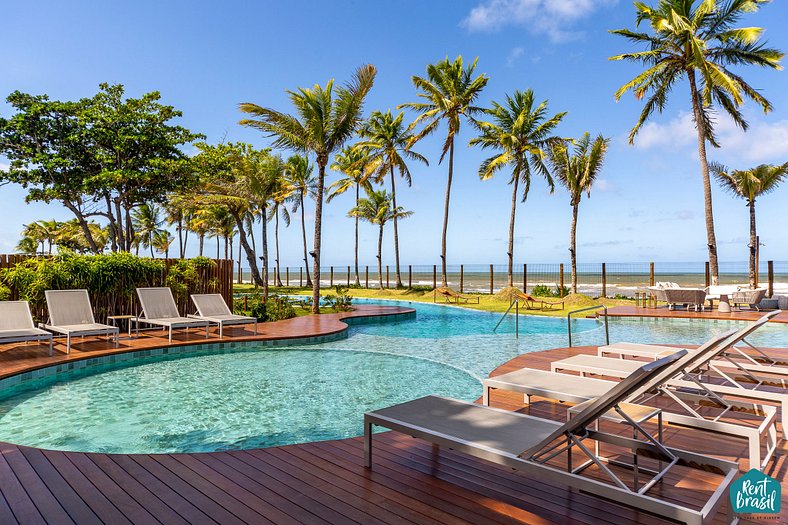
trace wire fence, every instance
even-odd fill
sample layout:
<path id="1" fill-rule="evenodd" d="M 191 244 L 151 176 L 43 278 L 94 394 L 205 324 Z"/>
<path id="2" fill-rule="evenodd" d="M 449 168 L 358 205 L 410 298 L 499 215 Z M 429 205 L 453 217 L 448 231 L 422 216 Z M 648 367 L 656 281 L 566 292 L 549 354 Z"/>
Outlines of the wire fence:
<path id="1" fill-rule="evenodd" d="M 632 297 L 637 291 L 659 282 L 672 282 L 684 287 L 702 288 L 711 285 L 708 262 L 653 262 L 615 263 L 581 263 L 577 265 L 577 292 L 596 297 Z M 482 293 L 493 294 L 510 285 L 507 265 L 483 264 L 451 265 L 447 267 L 447 286 L 465 293 Z M 571 266 L 567 263 L 515 264 L 511 278 L 511 285 L 531 293 L 535 287 L 545 287 L 560 294 L 571 286 Z M 353 286 L 357 284 L 363 288 L 394 288 L 398 286 L 395 267 L 391 265 L 383 266 L 379 275 L 377 266 L 359 266 L 358 284 L 353 266 L 326 266 L 321 268 L 320 277 L 321 286 L 329 287 L 338 285 Z M 433 288 L 441 285 L 441 266 L 437 265 L 402 265 L 400 269 L 401 285 L 407 288 Z M 758 285 L 767 288 L 774 294 L 788 294 L 788 261 L 761 261 L 758 270 Z M 749 266 L 747 262 L 719 262 L 719 284 L 744 285 L 749 284 Z M 276 286 L 280 280 L 283 286 L 304 287 L 307 282 L 307 271 L 302 267 L 281 267 L 277 280 L 276 268 L 269 268 L 269 285 Z M 248 269 L 242 269 L 241 282 L 250 283 L 251 277 Z M 236 269 L 235 279 L 239 277 Z"/>

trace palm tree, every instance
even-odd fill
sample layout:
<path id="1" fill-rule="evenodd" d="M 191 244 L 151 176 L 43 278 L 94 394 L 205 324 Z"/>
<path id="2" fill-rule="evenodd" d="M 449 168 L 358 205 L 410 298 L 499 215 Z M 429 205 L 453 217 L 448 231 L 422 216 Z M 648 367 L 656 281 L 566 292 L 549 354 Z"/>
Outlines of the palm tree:
<path id="1" fill-rule="evenodd" d="M 142 204 L 134 210 L 131 215 L 133 228 L 139 236 L 140 241 L 143 246 L 149 248 L 151 257 L 154 258 L 154 253 L 153 238 L 161 229 L 163 222 L 160 216 L 160 209 L 156 204 L 151 202 Z"/>
<path id="2" fill-rule="evenodd" d="M 355 188 L 355 202 L 354 207 L 358 207 L 360 188 L 368 192 L 372 189 L 367 168 L 369 160 L 368 151 L 364 148 L 360 148 L 356 146 L 348 146 L 335 155 L 335 160 L 330 169 L 343 173 L 345 177 L 338 180 L 330 185 L 327 203 L 351 188 Z M 355 234 L 354 257 L 355 285 L 360 287 L 358 255 L 358 228 L 359 218 L 355 215 Z"/>
<path id="3" fill-rule="evenodd" d="M 198 255 L 203 257 L 204 251 L 204 242 L 205 236 L 210 232 L 210 223 L 205 213 L 205 209 L 197 209 L 187 224 L 188 230 L 196 234 L 198 238 Z"/>
<path id="4" fill-rule="evenodd" d="M 217 253 L 216 258 L 220 259 L 220 241 L 224 240 L 224 258 L 229 260 L 232 250 L 231 245 L 231 241 L 237 230 L 235 220 L 226 208 L 221 206 L 214 206 L 209 208 L 206 218 L 208 222 L 208 235 L 217 239 Z"/>
<path id="5" fill-rule="evenodd" d="M 172 193 L 167 196 L 167 200 L 163 206 L 165 214 L 165 223 L 170 226 L 175 226 L 179 243 L 179 258 L 184 259 L 186 247 L 188 240 L 188 223 L 193 212 L 192 207 L 192 200 L 189 196 L 179 193 Z"/>
<path id="6" fill-rule="evenodd" d="M 169 250 L 175 238 L 168 230 L 160 230 L 154 234 L 152 243 L 156 250 L 160 253 L 164 254 L 165 259 L 169 259 Z"/>
<path id="7" fill-rule="evenodd" d="M 751 288 L 755 288 L 757 279 L 757 263 L 758 241 L 756 226 L 756 217 L 755 206 L 756 198 L 775 190 L 778 185 L 788 176 L 788 163 L 776 166 L 763 164 L 750 169 L 729 171 L 725 166 L 717 163 L 710 163 L 710 170 L 723 188 L 734 195 L 741 197 L 747 201 L 749 209 L 750 229 L 749 254 L 749 280 Z"/>
<path id="8" fill-rule="evenodd" d="M 357 147 L 367 150 L 369 157 L 368 168 L 378 182 L 382 181 L 386 175 L 390 175 L 392 207 L 397 210 L 395 179 L 395 169 L 406 181 L 409 187 L 412 183 L 412 178 L 405 159 L 418 161 L 428 165 L 426 158 L 410 149 L 414 143 L 414 136 L 403 124 L 404 113 L 400 112 L 395 118 L 390 110 L 385 113 L 378 111 L 373 112 L 367 122 L 360 128 L 359 135 L 363 138 Z M 396 213 L 393 217 L 396 284 L 397 289 L 403 287 L 401 276 L 398 239 L 397 217 Z"/>
<path id="9" fill-rule="evenodd" d="M 319 314 L 320 289 L 320 264 L 322 221 L 322 210 L 325 182 L 325 171 L 331 155 L 342 147 L 355 131 L 360 121 L 364 99 L 372 87 L 376 73 L 375 66 L 365 65 L 357 70 L 348 84 L 335 90 L 333 80 L 329 81 L 325 88 L 316 84 L 311 88 L 300 88 L 296 91 L 287 91 L 298 117 L 250 103 L 240 103 L 240 110 L 256 118 L 242 120 L 241 124 L 253 127 L 274 138 L 273 147 L 289 149 L 315 155 L 318 168 L 317 193 L 315 217 L 312 313 Z"/>
<path id="10" fill-rule="evenodd" d="M 492 122 L 481 122 L 477 124 L 481 132 L 480 136 L 471 140 L 470 145 L 478 145 L 485 149 L 493 149 L 501 151 L 487 159 L 479 167 L 479 176 L 483 181 L 492 178 L 495 172 L 507 166 L 511 166 L 512 172 L 509 182 L 512 186 L 512 192 L 508 248 L 508 265 L 507 286 L 514 286 L 513 273 L 515 218 L 519 183 L 523 185 L 521 201 L 526 201 L 530 189 L 532 170 L 541 175 L 547 180 L 551 193 L 554 188 L 554 183 L 544 161 L 547 148 L 559 138 L 552 135 L 554 129 L 560 123 L 566 112 L 558 113 L 548 118 L 548 100 L 544 101 L 534 108 L 534 93 L 529 89 L 524 92 L 516 91 L 511 96 L 507 95 L 504 105 L 493 102 L 492 108 L 486 111 L 492 118 Z"/>
<path id="11" fill-rule="evenodd" d="M 754 65 L 779 69 L 783 53 L 775 49 L 766 47 L 760 39 L 763 29 L 754 27 L 740 28 L 734 27 L 744 14 L 757 11 L 764 0 L 705 0 L 697 3 L 691 0 L 661 0 L 655 9 L 636 1 L 636 26 L 648 21 L 653 34 L 638 32 L 625 29 L 610 31 L 634 43 L 647 45 L 649 50 L 612 56 L 610 60 L 627 60 L 643 64 L 647 69 L 616 91 L 616 100 L 631 89 L 638 99 L 649 96 L 636 124 L 630 132 L 629 139 L 631 144 L 642 126 L 655 111 L 661 112 L 666 105 L 672 88 L 685 77 L 688 81 L 694 122 L 697 130 L 699 155 L 704 196 L 708 251 L 712 284 L 718 284 L 718 268 L 717 245 L 714 229 L 711 188 L 706 148 L 707 140 L 713 147 L 719 147 L 713 129 L 714 105 L 720 106 L 742 130 L 749 128 L 739 109 L 745 98 L 749 98 L 768 112 L 772 109 L 770 102 L 742 78 L 728 69 L 730 65 Z"/>
<path id="12" fill-rule="evenodd" d="M 368 222 L 379 226 L 378 248 L 377 253 L 378 267 L 379 289 L 384 289 L 382 277 L 382 247 L 384 228 L 386 223 L 396 217 L 402 219 L 412 215 L 412 211 L 406 211 L 401 207 L 397 208 L 393 208 L 392 199 L 385 189 L 367 191 L 367 198 L 361 198 L 358 205 L 349 212 L 349 216 L 353 217 L 357 217 Z"/>
<path id="13" fill-rule="evenodd" d="M 590 197 L 592 187 L 601 170 L 610 140 L 605 138 L 600 134 L 592 141 L 587 131 L 578 141 L 567 141 L 575 146 L 570 153 L 569 144 L 563 141 L 552 144 L 550 151 L 550 163 L 552 167 L 554 177 L 566 188 L 570 195 L 570 203 L 572 207 L 572 219 L 570 237 L 571 274 L 571 288 L 573 293 L 577 293 L 576 231 L 579 205 L 584 192 Z"/>
<path id="14" fill-rule="evenodd" d="M 18 243 L 16 247 L 16 251 L 26 255 L 30 255 L 34 256 L 38 254 L 39 242 L 37 239 L 29 236 L 23 236 Z"/>
<path id="15" fill-rule="evenodd" d="M 486 75 L 473 76 L 478 58 L 465 68 L 462 57 L 458 56 L 452 63 L 448 57 L 436 64 L 427 65 L 427 78 L 412 76 L 412 82 L 417 90 L 422 90 L 417 95 L 426 101 L 402 104 L 398 108 L 407 107 L 420 113 L 410 127 L 411 129 L 423 123 L 423 129 L 413 137 L 413 143 L 436 130 L 441 122 L 445 121 L 447 125 L 447 132 L 439 162 L 440 164 L 448 152 L 449 158 L 441 246 L 441 272 L 442 286 L 447 286 L 446 243 L 450 199 L 454 160 L 454 141 L 460 130 L 463 117 L 470 119 L 484 109 L 473 104 L 489 80 Z"/>
<path id="16" fill-rule="evenodd" d="M 306 286 L 311 287 L 312 283 L 308 268 L 308 253 L 305 222 L 305 206 L 304 201 L 306 197 L 316 198 L 316 193 L 317 181 L 313 173 L 313 167 L 309 162 L 307 157 L 300 155 L 294 155 L 287 159 L 285 166 L 285 177 L 291 194 L 288 199 L 293 203 L 292 208 L 292 212 L 294 213 L 300 210 L 301 214 L 301 228 L 303 244 L 303 254 L 306 271 Z M 331 201 L 331 195 L 327 199 Z"/>
<path id="17" fill-rule="evenodd" d="M 290 215 L 286 203 L 291 195 L 291 191 L 283 176 L 278 179 L 278 189 L 274 193 L 272 197 L 272 204 L 266 220 L 275 220 L 275 283 L 277 287 L 282 287 L 280 264 L 279 239 L 279 224 L 280 216 L 288 228 L 290 224 Z"/>

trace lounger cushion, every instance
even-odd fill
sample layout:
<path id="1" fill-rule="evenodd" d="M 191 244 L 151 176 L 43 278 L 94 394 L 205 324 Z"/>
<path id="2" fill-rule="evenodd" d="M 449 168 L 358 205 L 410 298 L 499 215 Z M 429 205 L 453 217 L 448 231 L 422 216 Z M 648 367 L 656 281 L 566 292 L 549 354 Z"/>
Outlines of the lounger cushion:
<path id="1" fill-rule="evenodd" d="M 428 396 L 372 412 L 377 417 L 390 418 L 408 425 L 427 429 L 431 432 L 451 436 L 452 440 L 470 442 L 476 446 L 516 455 L 537 445 L 558 428 L 562 427 L 561 423 L 511 412 L 500 411 L 484 406 L 436 396 Z"/>

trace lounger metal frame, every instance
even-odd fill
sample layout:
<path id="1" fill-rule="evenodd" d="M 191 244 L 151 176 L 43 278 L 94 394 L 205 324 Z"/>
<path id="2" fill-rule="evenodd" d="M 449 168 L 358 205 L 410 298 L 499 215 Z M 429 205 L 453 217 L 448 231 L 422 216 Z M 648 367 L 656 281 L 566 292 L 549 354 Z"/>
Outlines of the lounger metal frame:
<path id="1" fill-rule="evenodd" d="M 235 315 L 230 312 L 228 307 L 228 311 L 227 315 L 233 315 L 233 317 L 225 319 L 220 318 L 209 315 L 203 315 L 199 304 L 195 299 L 195 295 L 198 296 L 218 296 L 226 308 L 227 306 L 223 298 L 220 294 L 192 294 L 190 297 L 197 310 L 197 314 L 190 314 L 186 317 L 194 319 L 205 320 L 218 325 L 219 329 L 219 337 L 223 339 L 223 327 L 250 324 L 254 324 L 254 334 L 257 335 L 258 331 L 258 319 L 254 317 Z"/>
<path id="2" fill-rule="evenodd" d="M 139 338 L 139 332 L 140 324 L 144 323 L 156 326 L 161 326 L 163 329 L 168 330 L 168 343 L 172 343 L 172 337 L 173 329 L 182 328 L 186 328 L 187 332 L 190 327 L 205 327 L 205 337 L 208 338 L 210 323 L 206 320 L 191 319 L 179 316 L 168 319 L 180 319 L 177 321 L 167 321 L 168 318 L 149 318 L 145 317 L 144 308 L 144 301 L 139 290 L 165 289 L 170 291 L 170 297 L 172 298 L 170 289 L 166 287 L 154 287 L 152 288 L 137 288 L 138 296 L 143 309 L 136 317 L 131 319 L 135 324 L 135 336 Z"/>
<path id="3" fill-rule="evenodd" d="M 66 336 L 66 354 L 70 354 L 70 349 L 72 336 L 78 336 L 80 337 L 98 335 L 106 335 L 108 340 L 113 339 L 115 348 L 119 346 L 119 328 L 95 322 L 89 297 L 88 291 L 84 289 L 76 290 L 46 290 L 45 294 L 50 312 L 50 318 L 43 328 Z M 86 329 L 69 329 L 56 325 L 52 324 L 52 311 L 49 302 L 49 296 L 60 292 L 70 292 L 68 293 L 80 292 L 84 292 L 84 298 L 87 302 L 87 311 L 90 312 L 90 324 L 97 324 L 102 326 L 102 328 Z M 67 326 L 79 326 L 77 325 L 64 325 Z"/>

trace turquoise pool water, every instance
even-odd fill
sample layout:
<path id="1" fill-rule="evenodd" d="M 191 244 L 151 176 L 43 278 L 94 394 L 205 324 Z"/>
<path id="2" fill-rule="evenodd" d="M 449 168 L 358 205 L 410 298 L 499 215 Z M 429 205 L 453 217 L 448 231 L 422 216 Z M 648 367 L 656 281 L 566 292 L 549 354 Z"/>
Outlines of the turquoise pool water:
<path id="1" fill-rule="evenodd" d="M 159 453 L 207 451 L 261 447 L 353 436 L 362 433 L 362 412 L 432 393 L 470 400 L 481 395 L 479 380 L 500 364 L 522 353 L 567 345 L 565 319 L 524 316 L 520 318 L 520 337 L 514 337 L 514 319 L 508 318 L 494 335 L 491 330 L 501 315 L 427 304 L 416 304 L 417 319 L 350 327 L 348 339 L 312 345 L 277 348 L 247 345 L 235 350 L 147 358 L 102 368 L 85 369 L 57 377 L 32 381 L 0 393 L 0 440 L 51 449 L 127 453 Z M 610 321 L 611 339 L 660 343 L 700 343 L 715 333 L 744 325 L 727 321 L 623 319 Z M 579 319 L 573 325 L 576 344 L 601 344 L 604 339 L 604 326 L 595 320 Z M 766 325 L 751 340 L 763 346 L 788 346 L 788 326 Z"/>

